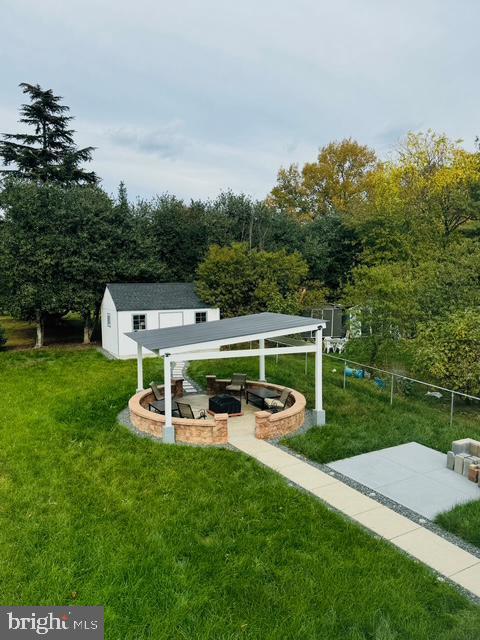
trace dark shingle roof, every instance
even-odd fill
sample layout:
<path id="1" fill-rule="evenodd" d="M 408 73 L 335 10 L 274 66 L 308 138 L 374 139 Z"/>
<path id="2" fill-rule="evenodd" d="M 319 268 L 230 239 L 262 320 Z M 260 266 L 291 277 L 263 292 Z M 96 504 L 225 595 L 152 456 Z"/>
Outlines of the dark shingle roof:
<path id="1" fill-rule="evenodd" d="M 145 310 L 161 310 L 206 308 L 210 306 L 203 303 L 196 294 L 193 283 L 111 283 L 107 285 L 118 311 Z"/>
<path id="2" fill-rule="evenodd" d="M 313 318 L 266 312 L 202 323 L 161 329 L 143 330 L 124 334 L 148 349 L 154 351 L 158 350 L 163 351 L 176 348 L 222 340 L 241 343 L 244 338 L 250 336 L 261 336 L 265 334 L 287 335 L 308 330 L 313 330 L 320 326 L 325 327 L 325 321 Z"/>

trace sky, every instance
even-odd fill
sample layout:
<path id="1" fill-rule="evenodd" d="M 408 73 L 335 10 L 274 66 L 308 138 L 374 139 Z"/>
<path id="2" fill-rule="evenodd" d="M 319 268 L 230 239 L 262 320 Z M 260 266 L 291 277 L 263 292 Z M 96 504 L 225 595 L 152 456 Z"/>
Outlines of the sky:
<path id="1" fill-rule="evenodd" d="M 473 148 L 474 137 L 480 134 L 480 85 L 478 79 L 480 3 L 472 0 L 187 0 L 0 0 L 0 70 L 0 132 L 19 132 L 18 109 L 24 97 L 17 85 L 21 82 L 38 83 L 62 96 L 75 118 L 76 139 L 80 145 L 97 147 L 91 167 L 102 179 L 103 187 L 112 194 L 123 179 L 131 199 L 168 192 L 188 200 L 214 198 L 220 191 L 229 189 L 263 199 L 274 185 L 279 167 L 315 160 L 319 149 L 331 141 L 351 137 L 374 148 L 384 158 L 407 132 L 433 129 L 464 140 L 466 148 Z"/>

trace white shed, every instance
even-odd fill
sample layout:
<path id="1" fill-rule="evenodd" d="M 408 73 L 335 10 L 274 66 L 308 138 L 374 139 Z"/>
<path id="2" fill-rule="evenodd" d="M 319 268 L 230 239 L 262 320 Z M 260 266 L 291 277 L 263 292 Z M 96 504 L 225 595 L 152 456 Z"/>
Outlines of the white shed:
<path id="1" fill-rule="evenodd" d="M 102 347 L 109 353 L 117 358 L 123 359 L 137 357 L 137 344 L 125 333 L 201 323 L 220 319 L 220 310 L 204 304 L 196 294 L 193 283 L 110 283 L 106 287 L 101 307 Z"/>

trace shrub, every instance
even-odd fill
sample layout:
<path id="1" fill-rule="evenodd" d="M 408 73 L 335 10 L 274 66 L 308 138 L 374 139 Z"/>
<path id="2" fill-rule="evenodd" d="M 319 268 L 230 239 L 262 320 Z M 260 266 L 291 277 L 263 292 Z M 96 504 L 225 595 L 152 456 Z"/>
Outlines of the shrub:
<path id="1" fill-rule="evenodd" d="M 421 326 L 416 341 L 416 361 L 426 372 L 446 386 L 455 390 L 476 395 L 480 395 L 480 330 L 478 310 L 472 309 L 454 312 L 442 319 L 432 321 Z"/>

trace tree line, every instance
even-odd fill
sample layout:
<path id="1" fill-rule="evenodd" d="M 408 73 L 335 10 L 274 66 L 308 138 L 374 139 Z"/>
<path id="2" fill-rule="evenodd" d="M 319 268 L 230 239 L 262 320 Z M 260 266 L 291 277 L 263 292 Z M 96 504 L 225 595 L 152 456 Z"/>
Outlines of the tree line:
<path id="1" fill-rule="evenodd" d="M 324 300 L 340 302 L 353 309 L 365 332 L 372 337 L 372 358 L 383 340 L 407 340 L 415 343 L 415 352 L 423 367 L 437 378 L 469 391 L 480 387 L 478 373 L 467 371 L 451 356 L 452 343 L 459 354 L 468 339 L 473 361 L 480 362 L 478 324 L 480 257 L 479 229 L 480 197 L 480 152 L 466 150 L 462 143 L 432 131 L 408 134 L 393 151 L 388 162 L 379 158 L 374 150 L 352 139 L 334 141 L 321 148 L 315 161 L 280 168 L 275 185 L 264 201 L 225 191 L 212 200 L 187 202 L 170 194 L 130 202 L 123 182 L 114 197 L 104 192 L 96 175 L 84 169 L 95 148 L 76 149 L 68 108 L 50 91 L 24 84 L 30 102 L 21 107 L 21 119 L 34 133 L 5 135 L 0 150 L 5 166 L 0 194 L 0 306 L 16 316 L 36 320 L 40 346 L 44 322 L 49 317 L 76 310 L 83 317 L 87 342 L 95 326 L 104 287 L 108 281 L 196 281 L 199 292 L 206 301 L 219 306 L 225 316 L 265 309 L 298 313 L 321 304 Z"/>

